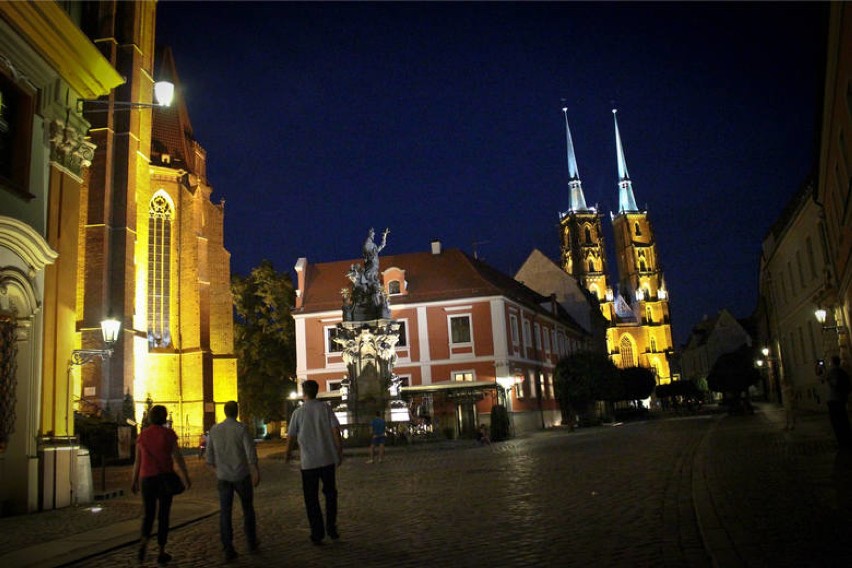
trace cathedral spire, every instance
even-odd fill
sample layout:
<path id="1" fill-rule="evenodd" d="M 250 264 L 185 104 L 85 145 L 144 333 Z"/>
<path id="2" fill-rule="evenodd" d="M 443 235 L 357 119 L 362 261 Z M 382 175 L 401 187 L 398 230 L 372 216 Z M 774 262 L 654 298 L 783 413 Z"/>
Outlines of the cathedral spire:
<path id="1" fill-rule="evenodd" d="M 618 174 L 619 178 L 618 184 L 619 186 L 619 206 L 618 213 L 631 212 L 637 212 L 638 208 L 636 204 L 633 192 L 632 185 L 627 168 L 616 116 L 617 109 L 612 109 L 615 126 L 615 132 L 617 151 Z"/>
<path id="2" fill-rule="evenodd" d="M 565 118 L 567 145 L 567 155 L 569 179 L 569 211 L 587 211 L 589 210 L 586 204 L 579 175 L 577 163 L 572 139 L 567 117 L 567 107 L 562 107 Z"/>

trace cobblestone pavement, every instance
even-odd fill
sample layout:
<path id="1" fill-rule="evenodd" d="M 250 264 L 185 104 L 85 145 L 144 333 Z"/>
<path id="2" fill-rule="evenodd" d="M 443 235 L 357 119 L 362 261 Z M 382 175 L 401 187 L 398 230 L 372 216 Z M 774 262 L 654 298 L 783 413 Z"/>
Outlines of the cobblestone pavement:
<path id="1" fill-rule="evenodd" d="M 241 512 L 235 507 L 235 545 L 241 553 L 234 566 L 695 566 L 852 566 L 850 463 L 837 457 L 825 415 L 804 417 L 793 434 L 780 431 L 781 412 L 764 405 L 753 416 L 697 416 L 578 430 L 545 432 L 480 448 L 472 442 L 440 443 L 390 449 L 383 464 L 366 464 L 364 450 L 352 452 L 338 472 L 341 540 L 318 547 L 309 542 L 297 464 L 285 465 L 278 445 L 261 446 L 262 481 L 256 495 L 261 551 L 248 555 L 240 530 Z M 127 496 L 103 502 L 104 511 L 95 515 L 82 507 L 0 520 L 0 554 L 44 539 L 45 531 L 85 531 L 94 525 L 132 520 L 138 522 L 139 498 Z M 207 566 L 224 564 L 218 537 L 218 515 L 212 513 L 172 531 L 167 549 L 175 556 L 171 566 Z M 194 488 L 175 499 L 216 504 L 213 476 L 191 457 Z M 137 566 L 133 543 L 68 565 L 77 566 Z M 122 483 L 128 468 L 108 468 L 108 484 Z"/>

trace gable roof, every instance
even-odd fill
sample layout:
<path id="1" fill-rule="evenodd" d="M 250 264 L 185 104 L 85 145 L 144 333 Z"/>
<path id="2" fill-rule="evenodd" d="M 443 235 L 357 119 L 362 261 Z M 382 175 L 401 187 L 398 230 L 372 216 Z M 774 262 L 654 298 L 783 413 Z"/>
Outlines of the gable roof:
<path id="1" fill-rule="evenodd" d="M 439 254 L 424 252 L 382 256 L 380 260 L 380 271 L 385 272 L 390 268 L 398 268 L 405 271 L 405 296 L 390 296 L 391 308 L 395 302 L 414 303 L 434 302 L 488 296 L 503 296 L 533 310 L 561 320 L 567 325 L 582 333 L 587 333 L 560 306 L 546 297 L 530 289 L 509 276 L 457 249 L 446 249 Z M 305 268 L 304 287 L 302 293 L 302 307 L 293 313 L 310 313 L 341 309 L 342 303 L 340 290 L 352 286 L 346 275 L 352 264 L 362 263 L 360 258 L 325 263 L 307 264 Z M 552 304 L 556 313 L 543 306 Z"/>

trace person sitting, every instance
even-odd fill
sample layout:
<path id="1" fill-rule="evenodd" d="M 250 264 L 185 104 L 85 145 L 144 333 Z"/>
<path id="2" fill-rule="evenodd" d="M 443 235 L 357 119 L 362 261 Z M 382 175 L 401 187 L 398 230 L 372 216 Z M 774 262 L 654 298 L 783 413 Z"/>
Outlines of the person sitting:
<path id="1" fill-rule="evenodd" d="M 480 444 L 485 445 L 490 445 L 491 443 L 487 428 L 486 428 L 485 424 L 480 424 L 479 428 L 476 435 L 476 439 Z"/>

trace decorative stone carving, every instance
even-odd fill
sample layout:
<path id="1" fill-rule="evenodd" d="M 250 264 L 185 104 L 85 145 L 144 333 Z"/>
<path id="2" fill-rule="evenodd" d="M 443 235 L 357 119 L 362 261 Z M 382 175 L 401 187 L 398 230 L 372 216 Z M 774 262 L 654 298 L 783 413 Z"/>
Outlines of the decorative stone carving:
<path id="1" fill-rule="evenodd" d="M 91 165 L 96 145 L 86 140 L 84 135 L 72 126 L 61 120 L 56 119 L 50 122 L 50 132 L 49 136 L 51 160 L 65 168 L 75 175 L 80 176 L 83 168 L 87 168 Z"/>

